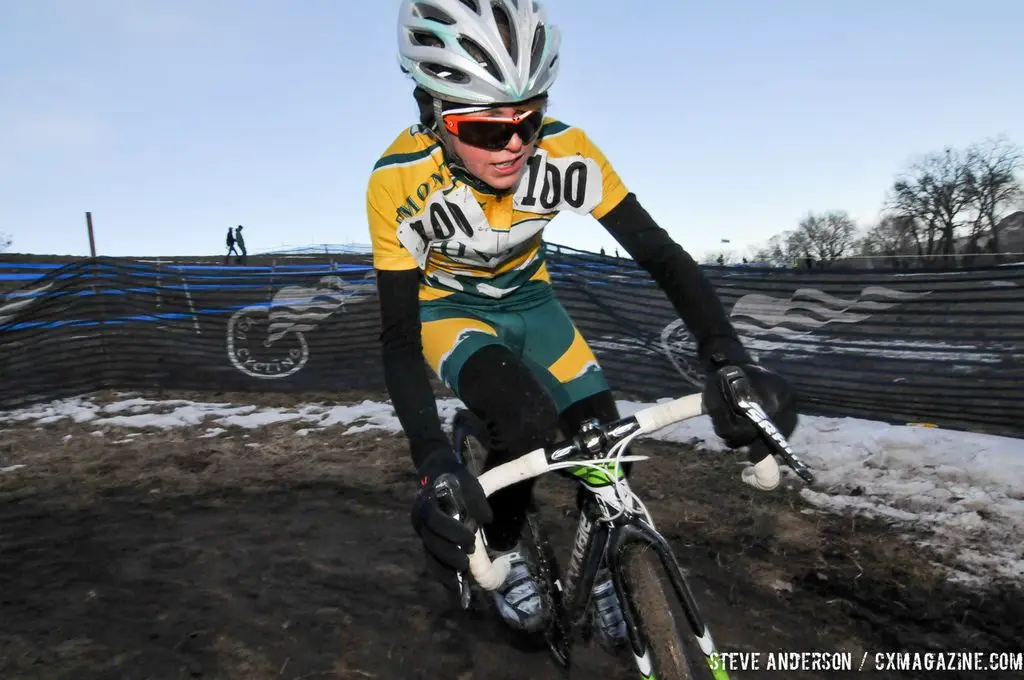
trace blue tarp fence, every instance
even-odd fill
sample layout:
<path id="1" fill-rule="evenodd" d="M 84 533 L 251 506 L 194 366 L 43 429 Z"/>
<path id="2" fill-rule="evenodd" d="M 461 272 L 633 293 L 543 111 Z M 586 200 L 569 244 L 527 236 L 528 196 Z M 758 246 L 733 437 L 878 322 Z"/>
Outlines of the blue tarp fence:
<path id="1" fill-rule="evenodd" d="M 383 388 L 379 351 L 379 319 L 369 254 L 250 258 L 251 265 L 107 258 L 84 259 L 68 263 L 9 259 L 0 263 L 0 409 L 104 388 L 298 392 Z M 705 269 L 748 347 L 762 363 L 785 374 L 799 390 L 803 411 L 822 415 L 862 417 L 893 422 L 914 422 L 1024 437 L 1024 267 L 1007 266 L 942 271 L 806 270 L 747 267 L 709 267 Z M 661 291 L 632 261 L 550 245 L 545 254 L 557 293 L 601 361 L 615 390 L 640 399 L 657 399 L 696 391 L 701 379 L 692 340 Z"/>

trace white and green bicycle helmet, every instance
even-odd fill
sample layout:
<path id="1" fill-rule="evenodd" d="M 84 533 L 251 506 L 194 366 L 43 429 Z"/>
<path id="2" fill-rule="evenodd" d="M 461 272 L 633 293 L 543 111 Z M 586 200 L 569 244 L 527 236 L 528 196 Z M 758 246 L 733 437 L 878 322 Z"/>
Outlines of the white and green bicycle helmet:
<path id="1" fill-rule="evenodd" d="M 547 23 L 544 6 L 535 0 L 402 0 L 398 19 L 399 64 L 418 85 L 437 99 L 472 106 L 490 106 L 525 101 L 546 93 L 557 76 L 560 35 L 557 28 Z"/>

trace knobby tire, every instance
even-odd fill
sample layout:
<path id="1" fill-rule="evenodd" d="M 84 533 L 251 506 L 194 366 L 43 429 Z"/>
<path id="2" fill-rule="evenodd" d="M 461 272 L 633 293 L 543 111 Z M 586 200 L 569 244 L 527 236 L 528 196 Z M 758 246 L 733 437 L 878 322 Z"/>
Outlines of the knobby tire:
<path id="1" fill-rule="evenodd" d="M 677 600 L 670 584 L 659 577 L 664 568 L 657 554 L 642 542 L 625 546 L 621 563 L 622 575 L 628 589 L 637 626 L 649 649 L 654 678 L 658 680 L 711 680 L 713 676 L 704 656 L 680 611 L 678 622 L 671 604 Z"/>

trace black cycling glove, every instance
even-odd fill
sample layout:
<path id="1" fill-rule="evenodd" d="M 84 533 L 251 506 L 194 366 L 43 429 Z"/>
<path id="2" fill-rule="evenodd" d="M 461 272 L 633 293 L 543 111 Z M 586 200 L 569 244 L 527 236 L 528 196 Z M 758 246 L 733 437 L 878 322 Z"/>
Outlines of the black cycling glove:
<path id="1" fill-rule="evenodd" d="M 775 426 L 784 437 L 788 438 L 797 427 L 798 417 L 795 395 L 790 385 L 782 376 L 751 361 L 732 362 L 725 359 L 721 353 L 711 357 L 712 371 L 707 374 L 703 392 L 704 408 L 711 418 L 715 433 L 732 449 L 754 444 L 759 438 L 758 430 L 747 418 L 735 412 L 732 400 L 728 395 L 721 369 L 728 366 L 733 366 L 742 370 L 746 377 L 757 401 Z"/>
<path id="2" fill-rule="evenodd" d="M 468 555 L 474 551 L 475 528 L 493 521 L 493 514 L 483 489 L 477 480 L 463 464 L 458 461 L 450 450 L 441 450 L 429 456 L 419 468 L 419 489 L 414 500 L 411 516 L 413 527 L 421 539 L 427 554 L 427 564 L 433 575 L 448 589 L 458 593 L 458 583 L 455 577 L 456 572 L 465 572 L 468 568 Z M 448 474 L 454 502 L 463 507 L 467 516 L 462 522 L 454 519 L 439 502 L 437 495 L 438 478 Z"/>

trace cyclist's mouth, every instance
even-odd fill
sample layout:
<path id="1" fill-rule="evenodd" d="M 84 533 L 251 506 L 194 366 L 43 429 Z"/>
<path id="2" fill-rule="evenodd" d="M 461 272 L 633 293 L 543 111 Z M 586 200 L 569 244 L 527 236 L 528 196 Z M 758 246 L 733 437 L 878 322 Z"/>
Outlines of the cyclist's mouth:
<path id="1" fill-rule="evenodd" d="M 521 167 L 525 158 L 525 154 L 521 154 L 520 156 L 510 160 L 492 164 L 493 166 L 499 174 L 509 174 L 518 171 Z"/>

